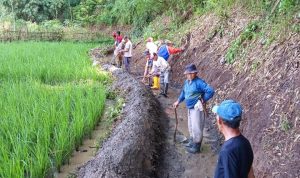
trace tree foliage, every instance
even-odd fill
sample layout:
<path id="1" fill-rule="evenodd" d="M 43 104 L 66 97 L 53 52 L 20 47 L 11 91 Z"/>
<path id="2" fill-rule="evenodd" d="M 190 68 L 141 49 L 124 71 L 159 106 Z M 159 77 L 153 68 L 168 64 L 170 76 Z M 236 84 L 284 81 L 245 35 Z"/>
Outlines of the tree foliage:
<path id="1" fill-rule="evenodd" d="M 141 35 L 142 30 L 152 21 L 158 16 L 165 13 L 170 14 L 174 23 L 182 23 L 194 12 L 201 12 L 209 10 L 213 10 L 222 16 L 230 6 L 236 3 L 240 3 L 245 7 L 251 9 L 255 8 L 265 12 L 262 14 L 272 14 L 271 11 L 275 8 L 275 14 L 286 14 L 294 8 L 298 6 L 299 8 L 299 0 L 279 0 L 281 1 L 267 0 L 260 1 L 254 0 L 172 0 L 0 0 L 8 12 L 12 13 L 14 17 L 28 21 L 37 22 L 41 22 L 48 20 L 58 19 L 62 21 L 69 21 L 87 25 L 100 24 L 129 24 L 133 26 L 137 34 Z"/>
<path id="2" fill-rule="evenodd" d="M 173 11 L 179 18 L 185 11 L 203 5 L 203 0 L 143 0 L 82 0 L 79 6 L 76 7 L 74 11 L 74 15 L 76 19 L 84 23 L 89 24 L 99 23 L 103 24 L 131 24 L 134 28 L 137 35 L 141 34 L 143 28 L 146 26 L 159 15 L 169 11 Z"/>
<path id="3" fill-rule="evenodd" d="M 41 22 L 47 20 L 68 18 L 68 14 L 66 14 L 68 8 L 78 5 L 79 1 L 81 0 L 2 0 L 2 3 L 10 13 L 13 13 L 16 17 L 16 18 L 34 22 Z"/>

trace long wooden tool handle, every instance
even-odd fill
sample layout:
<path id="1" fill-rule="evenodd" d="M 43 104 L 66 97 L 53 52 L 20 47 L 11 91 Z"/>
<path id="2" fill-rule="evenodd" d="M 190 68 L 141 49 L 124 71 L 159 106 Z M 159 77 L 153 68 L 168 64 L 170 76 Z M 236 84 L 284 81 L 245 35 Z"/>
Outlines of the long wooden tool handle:
<path id="1" fill-rule="evenodd" d="M 177 113 L 177 109 L 175 107 L 174 109 L 176 122 L 175 127 L 174 135 L 173 140 L 175 144 L 176 141 L 176 135 L 178 123 Z"/>

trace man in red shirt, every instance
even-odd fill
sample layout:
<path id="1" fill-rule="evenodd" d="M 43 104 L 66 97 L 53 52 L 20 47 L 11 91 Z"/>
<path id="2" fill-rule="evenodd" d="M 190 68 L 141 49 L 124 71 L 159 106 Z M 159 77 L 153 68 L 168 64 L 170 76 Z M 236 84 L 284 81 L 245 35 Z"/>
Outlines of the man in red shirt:
<path id="1" fill-rule="evenodd" d="M 116 55 L 114 55 L 118 53 L 117 49 L 119 45 L 122 41 L 123 38 L 120 31 L 116 31 L 118 32 L 113 32 L 114 44 L 114 50 L 115 48 L 114 54 L 111 60 L 111 64 L 114 65 L 116 64 L 115 58 L 116 60 Z"/>
<path id="2" fill-rule="evenodd" d="M 163 57 L 167 62 L 168 60 L 170 56 L 170 55 L 179 53 L 184 51 L 185 50 L 184 47 L 178 48 L 174 48 L 172 42 L 171 42 L 167 40 L 165 43 L 166 44 L 161 45 L 158 50 L 157 54 L 159 55 L 157 56 Z"/>
<path id="3" fill-rule="evenodd" d="M 119 43 L 121 43 L 123 38 L 120 31 L 116 31 L 118 32 L 113 32 L 113 35 L 112 35 L 114 39 L 115 43 L 115 47 L 117 47 Z"/>
<path id="4" fill-rule="evenodd" d="M 167 61 L 167 63 L 170 56 L 170 55 L 179 53 L 184 51 L 185 49 L 184 47 L 178 48 L 174 48 L 172 42 L 167 40 L 166 42 L 165 40 L 165 44 L 161 45 L 158 50 L 157 55 L 161 57 Z M 160 95 L 167 97 L 168 87 L 169 83 L 163 83 L 163 78 L 161 77 L 160 81 L 160 85 L 161 91 Z M 172 74 L 168 73 L 168 76 Z M 171 71 L 172 70 L 168 71 L 171 72 Z"/>
<path id="5" fill-rule="evenodd" d="M 120 31 L 117 31 L 116 37 L 115 40 L 117 44 L 117 45 L 122 42 L 123 37 L 122 36 Z"/>

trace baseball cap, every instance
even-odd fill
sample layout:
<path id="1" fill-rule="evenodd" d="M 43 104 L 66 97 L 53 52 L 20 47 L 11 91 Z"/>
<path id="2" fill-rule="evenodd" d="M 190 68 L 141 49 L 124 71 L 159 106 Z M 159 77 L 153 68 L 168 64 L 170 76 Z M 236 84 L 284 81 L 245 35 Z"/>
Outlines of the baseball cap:
<path id="1" fill-rule="evenodd" d="M 242 110 L 243 110 L 241 105 L 237 102 L 233 100 L 225 100 L 219 105 L 217 105 L 213 107 L 212 111 L 221 117 L 223 120 L 231 122 L 236 121 L 240 121 L 241 119 L 242 114 Z"/>

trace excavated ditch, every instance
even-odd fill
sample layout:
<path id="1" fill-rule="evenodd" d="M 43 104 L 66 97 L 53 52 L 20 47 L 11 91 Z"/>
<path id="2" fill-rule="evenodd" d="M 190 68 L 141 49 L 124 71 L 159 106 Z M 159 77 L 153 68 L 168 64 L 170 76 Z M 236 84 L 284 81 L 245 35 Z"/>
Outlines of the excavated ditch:
<path id="1" fill-rule="evenodd" d="M 122 115 L 121 121 L 113 131 L 111 135 L 103 145 L 94 158 L 77 169 L 77 177 L 96 178 L 117 178 L 126 177 L 137 178 L 160 177 L 180 177 L 180 176 L 184 170 L 180 161 L 175 161 L 173 159 L 178 160 L 179 154 L 175 151 L 175 147 L 165 141 L 166 133 L 168 122 L 165 115 L 161 110 L 159 101 L 154 96 L 146 87 L 135 79 L 130 75 L 122 70 L 109 65 L 104 65 L 103 68 L 110 71 L 115 78 L 115 81 L 111 89 L 119 91 L 122 96 L 125 96 L 126 103 L 121 115 Z M 169 161 L 171 158 L 173 161 Z M 170 172 L 167 174 L 164 172 Z"/>

